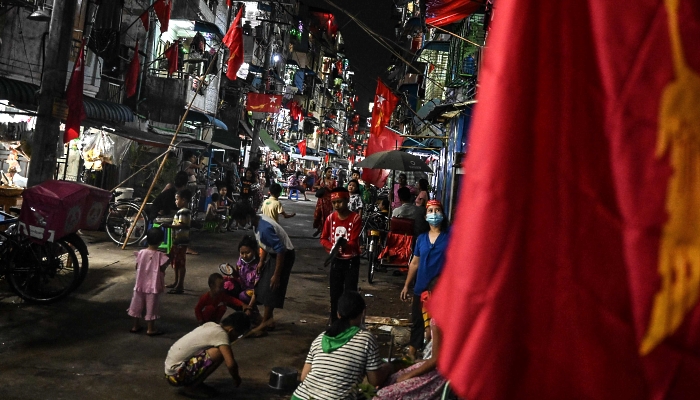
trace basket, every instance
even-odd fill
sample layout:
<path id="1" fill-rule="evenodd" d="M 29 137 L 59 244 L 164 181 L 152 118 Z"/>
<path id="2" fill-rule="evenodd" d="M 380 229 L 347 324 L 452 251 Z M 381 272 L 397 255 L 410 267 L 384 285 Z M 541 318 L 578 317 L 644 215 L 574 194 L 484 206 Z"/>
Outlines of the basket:
<path id="1" fill-rule="evenodd" d="M 4 186 L 0 186 L 0 196 L 7 197 L 13 197 L 20 196 L 24 190 L 23 188 Z"/>

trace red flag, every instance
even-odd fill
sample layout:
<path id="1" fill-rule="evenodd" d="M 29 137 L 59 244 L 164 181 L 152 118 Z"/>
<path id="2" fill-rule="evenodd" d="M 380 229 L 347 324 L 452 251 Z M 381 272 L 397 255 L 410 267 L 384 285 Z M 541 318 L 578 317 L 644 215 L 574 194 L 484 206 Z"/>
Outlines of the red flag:
<path id="1" fill-rule="evenodd" d="M 140 61 L 138 52 L 139 48 L 139 44 L 137 40 L 134 50 L 134 54 L 130 63 L 129 68 L 127 74 L 125 78 L 125 82 L 126 92 L 127 98 L 132 97 L 136 93 L 139 74 L 140 74 Z"/>
<path id="2" fill-rule="evenodd" d="M 297 145 L 297 147 L 299 148 L 300 154 L 303 156 L 301 157 L 305 157 L 307 153 L 307 145 L 306 140 L 301 140 Z"/>
<path id="3" fill-rule="evenodd" d="M 700 36 L 700 8 L 695 1 L 501 0 L 498 5 L 480 77 L 479 100 L 469 134 L 469 146 L 444 269 L 428 308 L 443 333 L 438 366 L 461 398 L 478 399 L 691 399 L 700 394 L 700 309 L 698 305 L 700 237 L 700 196 L 697 110 L 700 106 L 700 52 L 690 44 Z"/>
<path id="4" fill-rule="evenodd" d="M 279 111 L 281 107 L 282 95 L 273 95 L 258 93 L 248 93 L 247 97 L 246 110 L 254 112 L 260 112 L 275 113 Z"/>
<path id="5" fill-rule="evenodd" d="M 172 75 L 178 68 L 178 64 L 179 48 L 177 40 L 169 48 L 165 50 L 164 55 L 168 61 L 168 76 Z"/>
<path id="6" fill-rule="evenodd" d="M 229 51 L 229 57 L 227 61 L 227 70 L 226 75 L 229 80 L 236 80 L 236 74 L 243 63 L 244 58 L 243 41 L 243 36 L 241 24 L 241 19 L 243 11 L 243 7 L 241 7 L 228 31 L 224 37 L 222 43 L 228 47 Z"/>
<path id="7" fill-rule="evenodd" d="M 159 21 L 161 26 L 160 29 L 161 33 L 167 32 L 170 19 L 172 7 L 172 0 L 155 0 L 157 1 L 153 4 L 153 8 L 157 18 Z"/>
<path id="8" fill-rule="evenodd" d="M 434 0 L 426 2 L 426 23 L 435 26 L 444 26 L 462 20 L 477 11 L 483 7 L 483 2 L 475 0 Z"/>
<path id="9" fill-rule="evenodd" d="M 398 141 L 400 146 L 400 136 L 392 131 L 385 128 L 386 124 L 390 121 L 391 116 L 399 100 L 383 82 L 379 81 L 377 86 L 374 105 L 372 112 L 372 122 L 366 154 L 370 155 L 380 151 L 395 149 Z M 383 187 L 386 181 L 388 175 L 388 171 L 364 168 L 362 176 L 364 180 L 378 187 Z"/>
<path id="10" fill-rule="evenodd" d="M 329 163 L 329 154 L 327 153 L 324 158 L 324 163 L 327 164 Z"/>
<path id="11" fill-rule="evenodd" d="M 84 108 L 83 96 L 84 76 L 84 41 L 79 51 L 79 55 L 75 62 L 74 66 L 66 91 L 66 101 L 68 108 L 68 114 L 66 122 L 63 141 L 66 143 L 79 137 L 81 122 L 87 117 Z"/>
<path id="12" fill-rule="evenodd" d="M 229 8 L 233 6 L 233 0 L 227 0 L 227 5 Z"/>
<path id="13" fill-rule="evenodd" d="M 149 31 L 150 15 L 148 10 L 145 10 L 140 16 L 141 21 L 146 31 Z"/>

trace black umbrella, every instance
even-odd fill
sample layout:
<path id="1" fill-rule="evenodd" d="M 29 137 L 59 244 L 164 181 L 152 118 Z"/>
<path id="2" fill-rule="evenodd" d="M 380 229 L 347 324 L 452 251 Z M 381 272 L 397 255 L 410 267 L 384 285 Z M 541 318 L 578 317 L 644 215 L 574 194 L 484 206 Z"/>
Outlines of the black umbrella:
<path id="1" fill-rule="evenodd" d="M 433 172 L 431 168 L 420 158 L 399 150 L 392 150 L 374 153 L 353 166 L 360 168 L 381 169 L 386 169 L 404 171 L 418 171 Z"/>

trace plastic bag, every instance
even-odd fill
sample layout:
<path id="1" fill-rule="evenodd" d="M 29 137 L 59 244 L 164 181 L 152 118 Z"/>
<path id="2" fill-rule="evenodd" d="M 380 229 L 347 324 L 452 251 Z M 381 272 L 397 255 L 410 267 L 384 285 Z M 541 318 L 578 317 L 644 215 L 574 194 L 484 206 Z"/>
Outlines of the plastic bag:
<path id="1" fill-rule="evenodd" d="M 102 170 L 102 163 L 112 164 L 114 159 L 114 143 L 107 133 L 103 132 L 100 132 L 93 135 L 86 135 L 83 139 L 83 147 L 81 153 L 85 163 L 85 168 L 91 170 Z"/>

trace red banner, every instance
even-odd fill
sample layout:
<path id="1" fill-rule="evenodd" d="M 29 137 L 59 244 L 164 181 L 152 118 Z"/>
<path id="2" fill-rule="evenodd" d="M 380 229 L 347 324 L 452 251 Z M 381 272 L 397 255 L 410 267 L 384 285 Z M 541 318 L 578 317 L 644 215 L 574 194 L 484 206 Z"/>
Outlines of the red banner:
<path id="1" fill-rule="evenodd" d="M 307 145 L 306 140 L 301 140 L 297 145 L 298 148 L 302 157 L 305 157 L 307 153 Z"/>
<path id="2" fill-rule="evenodd" d="M 157 0 L 153 5 L 154 13 L 155 11 L 156 16 L 160 23 L 160 29 L 161 33 L 167 32 L 168 28 L 171 14 L 172 6 L 172 0 Z"/>
<path id="3" fill-rule="evenodd" d="M 168 60 L 168 76 L 172 75 L 174 72 L 178 70 L 178 66 L 179 46 L 177 41 L 171 45 L 164 53 L 165 58 Z"/>
<path id="4" fill-rule="evenodd" d="M 380 151 L 391 150 L 395 149 L 401 145 L 401 141 L 400 136 L 384 127 L 389 123 L 392 114 L 399 100 L 383 82 L 379 81 L 377 87 L 372 115 L 369 142 L 367 147 L 366 154 L 370 155 Z M 364 168 L 362 176 L 364 180 L 378 187 L 383 187 L 386 181 L 389 171 Z"/>
<path id="5" fill-rule="evenodd" d="M 84 78 L 84 41 L 80 48 L 66 91 L 66 102 L 69 110 L 66 122 L 63 141 L 66 143 L 79 137 L 81 122 L 87 117 L 84 108 L 83 94 Z"/>
<path id="6" fill-rule="evenodd" d="M 149 10 L 145 10 L 140 16 L 141 21 L 146 31 L 149 31 L 150 17 L 150 15 Z"/>
<path id="7" fill-rule="evenodd" d="M 140 61 L 138 52 L 139 50 L 139 44 L 137 40 L 134 50 L 134 54 L 130 63 L 128 71 L 125 80 L 126 95 L 128 99 L 129 98 L 136 94 L 138 79 L 140 72 Z"/>
<path id="8" fill-rule="evenodd" d="M 692 399 L 700 392 L 700 256 L 700 148 L 697 144 L 700 130 L 700 52 L 694 44 L 700 36 L 700 3 L 691 1 L 581 0 L 499 0 L 480 77 L 479 102 L 469 131 L 470 141 L 444 269 L 428 307 L 443 335 L 437 367 L 463 399 Z"/>
<path id="9" fill-rule="evenodd" d="M 227 68 L 226 75 L 228 79 L 235 80 L 237 73 L 244 61 L 243 35 L 241 23 L 241 19 L 244 8 L 242 6 L 238 12 L 227 33 L 224 37 L 222 42 L 229 50 L 229 57 L 227 61 Z"/>
<path id="10" fill-rule="evenodd" d="M 276 95 L 253 93 L 252 92 L 247 95 L 246 111 L 259 112 L 275 113 L 279 111 L 281 107 L 282 95 Z"/>

